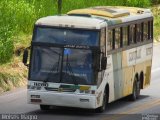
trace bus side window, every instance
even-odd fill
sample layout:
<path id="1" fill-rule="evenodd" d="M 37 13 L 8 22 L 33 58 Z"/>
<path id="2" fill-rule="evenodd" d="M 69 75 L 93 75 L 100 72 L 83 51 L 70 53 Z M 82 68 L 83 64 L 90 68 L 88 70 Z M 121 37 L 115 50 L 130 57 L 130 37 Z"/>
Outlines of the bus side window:
<path id="1" fill-rule="evenodd" d="M 153 20 L 151 21 L 149 21 L 148 24 L 148 40 L 153 40 Z"/>
<path id="2" fill-rule="evenodd" d="M 124 47 L 128 45 L 128 26 L 124 27 L 123 28 L 123 45 Z"/>
<path id="3" fill-rule="evenodd" d="M 137 37 L 136 38 L 137 42 L 141 42 L 142 40 L 142 24 L 140 23 L 141 24 L 137 24 L 137 36 L 136 34 Z"/>
<path id="4" fill-rule="evenodd" d="M 104 27 L 102 30 L 101 28 L 101 32 L 100 36 L 101 34 L 100 39 L 100 45 L 102 49 L 103 52 L 106 53 L 105 50 L 106 52 L 106 29 Z"/>
<path id="5" fill-rule="evenodd" d="M 134 44 L 135 42 L 135 25 L 130 25 L 130 31 L 129 38 L 130 44 Z"/>
<path id="6" fill-rule="evenodd" d="M 120 28 L 116 28 L 115 31 L 115 49 L 121 48 L 120 47 Z"/>
<path id="7" fill-rule="evenodd" d="M 144 22 L 142 22 L 141 25 L 141 40 L 143 43 L 144 39 Z"/>
<path id="8" fill-rule="evenodd" d="M 130 37 L 129 39 L 130 35 L 130 26 L 128 26 L 127 29 L 127 44 L 130 45 Z"/>
<path id="9" fill-rule="evenodd" d="M 144 26 L 143 39 L 144 41 L 148 40 L 149 30 L 148 31 L 149 24 L 148 26 L 148 21 L 146 22 L 144 22 Z"/>
<path id="10" fill-rule="evenodd" d="M 153 19 L 151 22 L 151 40 L 153 40 Z"/>
<path id="11" fill-rule="evenodd" d="M 123 48 L 123 27 L 121 27 L 120 30 L 120 47 Z"/>
<path id="12" fill-rule="evenodd" d="M 108 51 L 112 50 L 113 37 L 113 30 L 108 30 L 108 38 L 107 43 L 108 41 L 107 45 L 107 49 Z"/>
<path id="13" fill-rule="evenodd" d="M 151 29 L 151 21 L 148 21 L 148 40 L 152 39 L 151 38 L 151 31 L 150 33 Z"/>

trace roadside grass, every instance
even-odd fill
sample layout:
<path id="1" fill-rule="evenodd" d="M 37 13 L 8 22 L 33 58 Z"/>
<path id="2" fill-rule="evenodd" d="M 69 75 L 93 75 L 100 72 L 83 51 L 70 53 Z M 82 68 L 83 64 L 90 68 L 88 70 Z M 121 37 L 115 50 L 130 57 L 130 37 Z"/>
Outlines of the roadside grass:
<path id="1" fill-rule="evenodd" d="M 156 5 L 158 6 L 153 6 L 151 9 L 153 13 L 154 17 L 154 37 L 156 41 L 160 41 L 159 38 L 160 40 L 160 5 Z"/>
<path id="2" fill-rule="evenodd" d="M 9 91 L 16 88 L 17 87 L 26 86 L 27 82 L 27 78 L 28 72 L 27 67 L 23 65 L 22 61 L 23 51 L 26 47 L 30 46 L 31 38 L 32 38 L 31 34 L 27 34 L 21 33 L 14 37 L 13 36 L 14 48 L 14 54 L 12 59 L 8 62 L 0 65 L 0 93 L 7 91 Z"/>
<path id="3" fill-rule="evenodd" d="M 23 64 L 20 59 L 20 57 L 18 57 L 14 56 L 13 59 L 9 63 L 1 65 L 0 68 L 0 93 L 7 91 L 8 91 L 17 87 L 25 86 L 27 82 L 27 69 Z"/>

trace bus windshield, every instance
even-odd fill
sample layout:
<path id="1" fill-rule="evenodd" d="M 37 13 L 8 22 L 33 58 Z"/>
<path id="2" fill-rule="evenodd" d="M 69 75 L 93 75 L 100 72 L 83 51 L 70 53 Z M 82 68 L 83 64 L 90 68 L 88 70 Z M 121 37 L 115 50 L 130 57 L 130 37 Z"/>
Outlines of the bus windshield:
<path id="1" fill-rule="evenodd" d="M 78 84 L 84 84 L 86 85 L 95 84 L 95 77 L 94 79 L 95 73 L 94 68 L 92 68 L 96 66 L 96 56 L 97 55 L 93 54 L 92 50 L 67 48 L 47 47 L 38 46 L 34 46 L 33 49 L 32 59 L 31 62 L 30 79 L 32 80 L 39 81 L 43 81 L 59 83 Z"/>
<path id="2" fill-rule="evenodd" d="M 39 27 L 40 26 L 36 27 L 36 30 L 35 35 L 33 41 L 35 42 L 39 42 L 52 43 L 59 44 L 76 45 L 83 45 L 94 46 L 98 46 L 99 40 L 98 42 L 99 38 L 99 32 L 95 30 L 74 29 L 64 28 L 55 28 Z"/>

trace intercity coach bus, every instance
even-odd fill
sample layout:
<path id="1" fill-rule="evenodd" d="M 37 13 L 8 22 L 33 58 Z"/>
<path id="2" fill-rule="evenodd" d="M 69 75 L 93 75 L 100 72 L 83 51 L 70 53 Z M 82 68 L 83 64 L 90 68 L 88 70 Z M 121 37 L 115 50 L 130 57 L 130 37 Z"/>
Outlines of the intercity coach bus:
<path id="1" fill-rule="evenodd" d="M 53 106 L 61 106 L 94 109 L 98 112 L 103 112 L 106 108 L 107 104 L 123 97 L 127 96 L 134 101 L 140 96 L 140 89 L 143 89 L 150 85 L 153 43 L 153 15 L 149 9 L 145 9 L 132 7 L 108 6 L 99 6 L 83 9 L 73 10 L 64 15 L 50 16 L 39 19 L 35 24 L 31 46 L 31 47 L 25 49 L 23 57 L 23 63 L 29 67 L 28 86 L 28 103 L 34 104 L 38 104 L 42 110 L 46 110 Z M 27 64 L 27 57 L 30 56 L 29 64 Z M 31 54 L 28 55 L 29 48 Z"/>

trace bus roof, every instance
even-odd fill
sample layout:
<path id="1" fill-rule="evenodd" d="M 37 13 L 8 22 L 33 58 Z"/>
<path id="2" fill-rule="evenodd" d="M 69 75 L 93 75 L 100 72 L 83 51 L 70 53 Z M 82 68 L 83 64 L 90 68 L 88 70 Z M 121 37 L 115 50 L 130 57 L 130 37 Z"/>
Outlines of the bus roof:
<path id="1" fill-rule="evenodd" d="M 111 26 L 122 23 L 138 20 L 142 19 L 149 18 L 153 17 L 152 12 L 148 9 L 133 7 L 112 6 L 111 6 L 96 6 L 98 7 L 93 7 L 82 9 L 73 10 L 68 12 L 67 15 L 57 16 L 50 16 L 39 19 L 36 23 L 38 25 L 56 26 L 67 27 L 83 28 L 94 29 L 99 29 L 107 25 L 110 26 Z"/>
<path id="2" fill-rule="evenodd" d="M 77 28 L 81 28 L 96 29 L 100 29 L 100 28 L 105 26 L 107 24 L 104 21 L 104 20 L 99 19 L 90 17 L 86 17 L 74 16 L 63 15 L 61 16 L 50 16 L 39 19 L 36 23 L 36 25 L 40 25 L 53 26 L 62 27 Z"/>
<path id="3" fill-rule="evenodd" d="M 134 7 L 117 6 L 95 6 L 97 7 L 92 7 L 83 9 L 79 9 L 70 11 L 67 13 L 68 15 L 85 14 L 91 15 L 92 17 L 96 17 L 106 19 L 108 24 L 109 25 L 113 25 L 121 23 L 123 23 L 136 20 L 147 18 L 153 17 L 151 10 L 149 9 Z"/>

